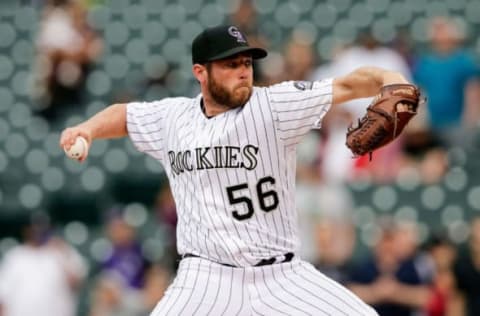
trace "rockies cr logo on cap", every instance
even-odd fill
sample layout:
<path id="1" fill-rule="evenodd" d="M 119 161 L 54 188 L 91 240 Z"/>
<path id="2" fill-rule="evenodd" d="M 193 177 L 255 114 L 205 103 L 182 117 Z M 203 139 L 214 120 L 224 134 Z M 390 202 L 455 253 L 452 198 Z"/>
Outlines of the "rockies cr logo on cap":
<path id="1" fill-rule="evenodd" d="M 230 26 L 228 29 L 228 33 L 232 36 L 236 38 L 238 43 L 239 42 L 246 43 L 246 40 L 243 35 L 238 29 L 238 28 L 234 26 Z"/>

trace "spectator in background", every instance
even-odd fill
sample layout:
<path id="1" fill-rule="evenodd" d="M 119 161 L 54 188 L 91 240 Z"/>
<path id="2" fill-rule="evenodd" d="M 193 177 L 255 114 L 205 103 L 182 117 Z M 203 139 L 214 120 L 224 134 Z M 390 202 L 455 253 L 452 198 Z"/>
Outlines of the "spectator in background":
<path id="1" fill-rule="evenodd" d="M 148 262 L 145 258 L 135 230 L 123 217 L 123 212 L 121 208 L 114 208 L 109 213 L 106 229 L 106 234 L 112 245 L 112 250 L 109 256 L 102 262 L 91 300 L 90 316 L 143 316 L 153 309 L 156 304 L 162 297 L 170 281 L 170 268 L 162 265 Z"/>
<path id="2" fill-rule="evenodd" d="M 145 316 L 151 311 L 163 296 L 171 280 L 171 276 L 169 270 L 160 265 L 154 264 L 148 268 L 145 278 L 144 286 L 140 289 L 133 292 L 128 290 L 121 279 L 112 274 L 107 274 L 101 275 L 92 294 L 91 308 L 89 315 L 92 316 Z"/>
<path id="3" fill-rule="evenodd" d="M 23 243 L 11 249 L 5 254 L 0 267 L 0 315 L 5 316 L 76 316 L 78 292 L 87 273 L 87 268 L 85 262 L 78 252 L 58 237 L 53 236 L 48 219 L 44 216 L 33 216 L 23 230 Z"/>
<path id="4" fill-rule="evenodd" d="M 127 286 L 133 289 L 138 289 L 142 287 L 144 283 L 144 277 L 148 264 L 143 254 L 140 242 L 137 238 L 135 228 L 126 221 L 123 217 L 123 211 L 114 209 L 109 215 L 106 230 L 107 236 L 112 245 L 112 250 L 109 256 L 102 262 L 101 266 L 102 272 L 111 272 L 117 274 Z"/>
<path id="5" fill-rule="evenodd" d="M 303 228 L 299 231 L 302 242 L 300 253 L 303 258 L 307 258 L 316 265 L 317 269 L 328 275 L 327 270 L 333 270 L 339 267 L 343 272 L 342 261 L 347 260 L 351 254 L 352 248 L 355 244 L 356 236 L 351 224 L 353 205 L 354 201 L 350 191 L 343 185 L 324 184 L 317 179 L 310 176 L 305 177 L 305 174 L 297 173 L 297 182 L 295 196 L 299 212 L 298 217 L 299 226 Z M 299 148 L 306 146 L 316 146 L 307 142 L 299 146 Z M 299 164 L 304 160 L 300 159 Z"/>
<path id="6" fill-rule="evenodd" d="M 456 256 L 456 250 L 453 244 L 446 238 L 442 236 L 433 236 L 427 244 L 426 247 L 433 265 L 433 276 L 429 299 L 425 308 L 425 316 L 449 316 L 464 315 L 458 291 L 456 289 L 456 281 L 453 271 L 453 267 Z"/>
<path id="7" fill-rule="evenodd" d="M 55 119 L 68 106 L 74 107 L 82 104 L 82 96 L 85 92 L 84 85 L 90 69 L 93 63 L 101 53 L 102 45 L 99 39 L 88 25 L 86 19 L 86 12 L 80 0 L 49 0 L 45 7 L 37 39 L 37 49 L 36 80 L 34 88 L 34 97 L 38 103 L 40 113 L 50 119 Z"/>
<path id="8" fill-rule="evenodd" d="M 363 300 L 374 307 L 381 316 L 401 316 L 412 315 L 424 308 L 428 302 L 430 291 L 416 265 L 415 259 L 411 257 L 405 257 L 408 253 L 412 253 L 410 237 L 406 239 L 401 235 L 405 232 L 397 226 L 392 220 L 382 218 L 379 225 L 379 235 L 374 245 L 372 257 L 352 269 L 351 279 L 348 283 L 349 288 Z"/>
<path id="9" fill-rule="evenodd" d="M 323 147 L 322 156 L 322 173 L 327 181 L 340 181 L 350 180 L 362 174 L 357 171 L 366 170 L 380 181 L 392 179 L 402 163 L 401 158 L 402 143 L 403 136 L 381 149 L 376 151 L 373 156 L 374 160 L 370 163 L 367 155 L 361 159 L 352 160 L 352 154 L 345 145 L 345 133 L 349 124 L 365 115 L 365 105 L 370 103 L 370 99 L 358 99 L 343 104 L 327 114 L 324 123 L 324 128 L 327 134 L 326 142 Z M 332 62 L 328 65 L 322 65 L 312 74 L 312 80 L 343 75 L 361 66 L 372 65 L 399 72 L 408 79 L 412 77 L 408 65 L 399 53 L 379 43 L 369 29 L 360 34 L 356 45 L 338 50 L 332 58 Z"/>
<path id="10" fill-rule="evenodd" d="M 315 54 L 312 46 L 314 39 L 304 32 L 295 30 L 285 47 L 284 58 L 284 69 L 281 76 L 277 81 L 283 81 L 287 80 L 302 81 L 310 78 L 316 62 Z"/>
<path id="11" fill-rule="evenodd" d="M 479 118 L 463 117 L 466 112 L 465 103 L 465 93 L 471 79 L 480 75 L 480 70 L 474 61 L 473 57 L 466 52 L 461 46 L 464 35 L 456 21 L 443 17 L 436 17 L 430 22 L 429 33 L 431 51 L 419 57 L 414 66 L 414 80 L 423 90 L 427 95 L 428 123 L 435 136 L 439 137 L 444 146 L 458 145 L 464 143 L 464 134 L 465 128 L 464 123 L 467 119 L 475 122 Z M 472 105 L 478 107 L 479 100 L 475 100 Z"/>
<path id="12" fill-rule="evenodd" d="M 131 312 L 134 316 L 136 311 L 145 312 L 142 301 L 141 294 L 143 288 L 145 284 L 145 278 L 149 264 L 143 254 L 139 240 L 137 238 L 135 229 L 123 218 L 123 210 L 115 208 L 109 212 L 106 227 L 106 234 L 112 246 L 112 250 L 101 264 L 100 268 L 100 272 L 93 300 L 91 315 L 99 316 L 102 315 L 110 315 L 110 313 L 117 313 L 121 310 L 125 310 Z"/>
<path id="13" fill-rule="evenodd" d="M 475 316 L 480 315 L 480 217 L 478 217 L 473 220 L 471 227 L 470 238 L 466 251 L 460 254 L 454 268 L 455 275 L 458 287 L 463 297 L 464 303 L 463 303 L 466 316 Z"/>
<path id="14" fill-rule="evenodd" d="M 355 229 L 351 222 L 347 220 L 332 219 L 321 220 L 316 226 L 314 239 L 318 248 L 318 255 L 317 260 L 313 262 L 314 266 L 321 272 L 341 284 L 346 284 L 350 271 L 350 260 L 354 249 L 356 237 L 355 233 Z"/>

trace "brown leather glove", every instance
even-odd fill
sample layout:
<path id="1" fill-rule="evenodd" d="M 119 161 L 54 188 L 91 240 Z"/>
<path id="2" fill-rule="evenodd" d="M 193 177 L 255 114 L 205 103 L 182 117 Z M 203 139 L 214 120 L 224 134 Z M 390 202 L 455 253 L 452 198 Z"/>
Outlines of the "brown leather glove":
<path id="1" fill-rule="evenodd" d="M 361 156 L 367 153 L 371 155 L 373 151 L 389 143 L 399 135 L 413 116 L 417 114 L 417 108 L 420 102 L 420 92 L 418 88 L 411 84 L 392 84 L 384 86 L 369 106 L 364 117 L 359 119 L 357 127 L 350 126 L 347 131 L 346 140 L 346 144 L 355 156 Z"/>

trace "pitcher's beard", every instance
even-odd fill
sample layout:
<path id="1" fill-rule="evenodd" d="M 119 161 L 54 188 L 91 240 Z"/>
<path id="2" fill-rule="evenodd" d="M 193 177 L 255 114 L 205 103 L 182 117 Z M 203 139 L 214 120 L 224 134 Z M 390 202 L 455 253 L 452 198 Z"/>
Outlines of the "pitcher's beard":
<path id="1" fill-rule="evenodd" d="M 236 108 L 245 105 L 251 96 L 252 92 L 252 87 L 247 85 L 240 85 L 234 88 L 232 93 L 229 91 L 215 80 L 211 76 L 208 82 L 208 87 L 210 94 L 214 101 L 218 104 L 223 105 L 230 109 Z"/>

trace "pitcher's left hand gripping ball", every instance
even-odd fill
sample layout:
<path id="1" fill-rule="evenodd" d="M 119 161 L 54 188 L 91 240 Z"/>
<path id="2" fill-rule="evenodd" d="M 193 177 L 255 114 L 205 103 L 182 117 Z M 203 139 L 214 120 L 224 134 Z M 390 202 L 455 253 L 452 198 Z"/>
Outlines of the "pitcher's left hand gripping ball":
<path id="1" fill-rule="evenodd" d="M 417 108 L 420 102 L 420 91 L 416 86 L 409 84 L 393 84 L 384 86 L 367 109 L 367 112 L 363 118 L 359 120 L 358 126 L 354 127 L 350 126 L 347 132 L 346 144 L 355 156 L 360 156 L 369 153 L 370 157 L 373 151 L 389 143 L 399 135 L 413 116 L 417 114 Z"/>

